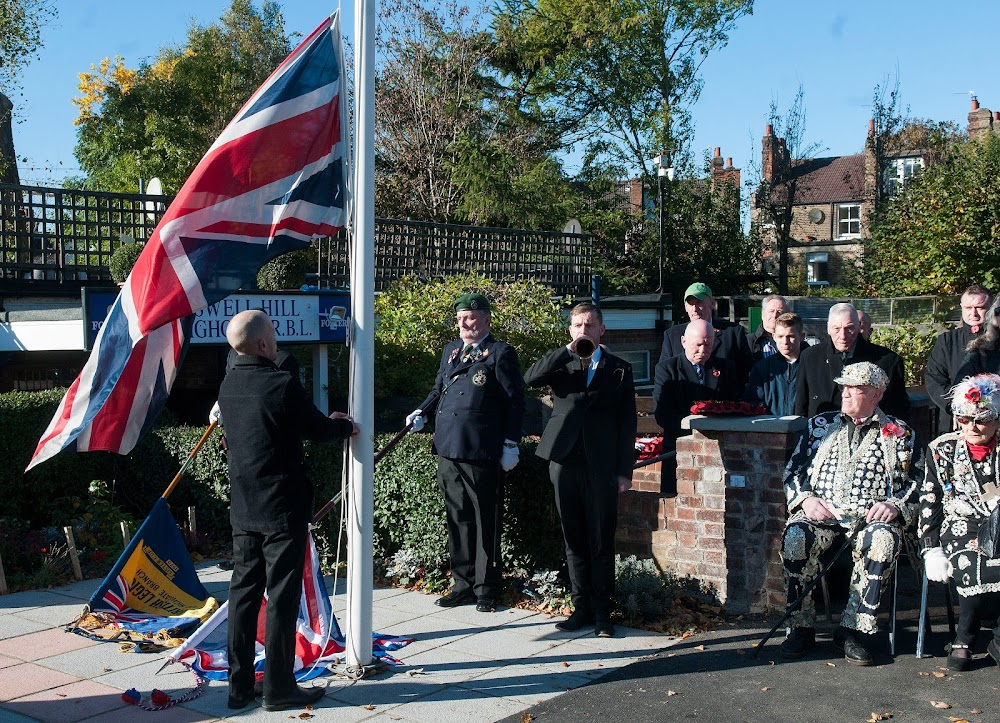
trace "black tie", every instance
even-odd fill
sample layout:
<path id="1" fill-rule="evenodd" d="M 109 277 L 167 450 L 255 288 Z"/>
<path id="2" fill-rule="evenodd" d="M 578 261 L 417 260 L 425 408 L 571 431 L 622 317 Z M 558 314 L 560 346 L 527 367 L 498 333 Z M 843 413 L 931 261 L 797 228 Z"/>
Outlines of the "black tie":
<path id="1" fill-rule="evenodd" d="M 704 384 L 704 375 L 702 365 L 696 364 L 694 366 L 696 374 L 698 378 L 699 384 Z"/>

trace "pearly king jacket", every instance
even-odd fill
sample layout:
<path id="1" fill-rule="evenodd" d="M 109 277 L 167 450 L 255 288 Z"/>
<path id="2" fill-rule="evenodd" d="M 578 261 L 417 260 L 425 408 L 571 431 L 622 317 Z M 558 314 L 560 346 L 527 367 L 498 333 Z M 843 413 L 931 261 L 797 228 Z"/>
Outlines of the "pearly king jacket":
<path id="1" fill-rule="evenodd" d="M 856 442 L 853 453 L 851 447 L 851 421 L 839 412 L 828 412 L 811 417 L 786 469 L 784 485 L 789 516 L 798 511 L 807 497 L 814 496 L 833 503 L 848 519 L 863 516 L 873 504 L 883 501 L 898 507 L 905 527 L 912 524 L 916 516 L 916 483 L 910 479 L 910 467 L 914 451 L 914 432 L 904 421 L 877 410 L 868 422 L 853 430 Z"/>

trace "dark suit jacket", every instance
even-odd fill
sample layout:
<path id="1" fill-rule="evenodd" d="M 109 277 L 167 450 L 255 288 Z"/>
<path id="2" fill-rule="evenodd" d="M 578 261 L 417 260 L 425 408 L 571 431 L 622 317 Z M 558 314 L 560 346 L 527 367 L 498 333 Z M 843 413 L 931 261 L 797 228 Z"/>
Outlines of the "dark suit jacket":
<path id="1" fill-rule="evenodd" d="M 734 364 L 740 385 L 745 384 L 754 361 L 746 333 L 741 326 L 725 319 L 713 318 L 712 323 L 716 331 L 715 343 L 711 357 L 713 360 L 728 359 Z M 684 354 L 681 338 L 686 330 L 687 322 L 669 328 L 665 333 L 658 365 L 675 356 Z"/>
<path id="2" fill-rule="evenodd" d="M 695 402 L 709 400 L 735 401 L 739 398 L 742 388 L 733 363 L 727 359 L 709 359 L 704 368 L 705 384 L 700 384 L 691 362 L 683 354 L 669 358 L 664 364 L 657 364 L 654 391 L 654 415 L 657 422 L 663 429 L 663 449 L 667 451 L 675 447 L 676 440 L 681 434 L 681 421 L 691 413 L 690 408 Z"/>
<path id="3" fill-rule="evenodd" d="M 602 348 L 602 355 L 592 381 L 587 385 L 587 371 L 582 368 L 580 358 L 564 346 L 549 351 L 526 371 L 524 380 L 531 387 L 550 386 L 553 398 L 553 411 L 544 431 L 536 453 L 539 457 L 556 462 L 566 459 L 580 442 L 589 464 L 598 477 L 613 483 L 618 476 L 631 479 L 635 455 L 635 442 L 637 421 L 634 385 L 631 365 Z"/>
<path id="4" fill-rule="evenodd" d="M 803 351 L 799 359 L 795 407 L 795 414 L 810 417 L 829 411 L 841 411 L 841 388 L 832 381 L 842 373 L 844 363 L 830 340 L 825 340 Z M 866 340 L 859 335 L 855 347 L 853 356 L 848 360 L 848 364 L 866 361 L 874 363 L 887 373 L 889 384 L 878 407 L 888 414 L 907 420 L 909 415 L 909 402 L 905 386 L 903 361 L 895 352 Z"/>
<path id="5" fill-rule="evenodd" d="M 925 370 L 924 378 L 927 391 L 932 400 L 945 415 L 950 415 L 949 400 L 946 395 L 959 379 L 958 374 L 966 355 L 965 349 L 969 342 L 979 336 L 972 333 L 969 327 L 963 324 L 963 326 L 940 333 L 936 339 Z"/>
<path id="6" fill-rule="evenodd" d="M 955 376 L 956 381 L 972 376 L 985 373 L 1000 374 L 1000 349 L 986 351 L 976 351 L 965 355 L 958 371 Z"/>
<path id="7" fill-rule="evenodd" d="M 515 349 L 487 334 L 477 350 L 480 356 L 463 362 L 459 356 L 464 344 L 459 338 L 445 347 L 433 390 L 418 407 L 433 416 L 435 427 L 432 451 L 436 454 L 450 459 L 467 460 L 499 460 L 505 438 L 519 442 L 523 433 L 521 429 L 524 406 L 523 388 Z"/>

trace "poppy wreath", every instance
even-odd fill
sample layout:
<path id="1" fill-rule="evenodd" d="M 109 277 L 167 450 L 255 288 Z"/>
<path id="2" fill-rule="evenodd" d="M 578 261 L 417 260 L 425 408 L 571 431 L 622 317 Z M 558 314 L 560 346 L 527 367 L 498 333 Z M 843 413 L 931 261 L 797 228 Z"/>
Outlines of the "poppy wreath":
<path id="1" fill-rule="evenodd" d="M 766 415 L 771 413 L 766 406 L 742 401 L 740 402 L 707 400 L 697 402 L 690 407 L 691 414 L 713 416 L 733 415 L 738 416 L 753 416 Z"/>

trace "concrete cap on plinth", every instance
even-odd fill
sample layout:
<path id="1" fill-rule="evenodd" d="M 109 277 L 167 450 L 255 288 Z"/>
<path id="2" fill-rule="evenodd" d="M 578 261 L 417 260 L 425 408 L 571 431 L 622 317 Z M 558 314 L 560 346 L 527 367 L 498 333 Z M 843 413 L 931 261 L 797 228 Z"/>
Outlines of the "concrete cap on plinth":
<path id="1" fill-rule="evenodd" d="M 806 428 L 807 417 L 798 416 L 718 416 L 690 415 L 682 420 L 682 429 L 705 431 L 727 431 L 784 434 L 785 433 L 800 432 Z"/>

